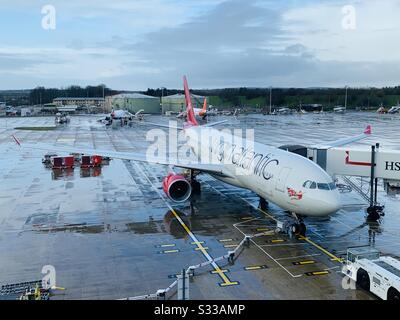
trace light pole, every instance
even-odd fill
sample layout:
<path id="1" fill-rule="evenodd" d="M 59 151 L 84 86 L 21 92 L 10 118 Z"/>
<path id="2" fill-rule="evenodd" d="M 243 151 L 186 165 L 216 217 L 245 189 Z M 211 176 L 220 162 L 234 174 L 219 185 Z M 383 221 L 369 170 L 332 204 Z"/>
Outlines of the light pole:
<path id="1" fill-rule="evenodd" d="M 105 84 L 102 84 L 102 88 L 103 102 L 103 113 L 105 113 L 105 107 L 106 109 L 105 100 Z"/>
<path id="2" fill-rule="evenodd" d="M 167 90 L 167 88 L 163 87 L 159 88 L 161 89 L 161 103 L 160 101 L 161 108 L 161 112 L 162 114 L 164 110 L 163 109 L 163 101 L 164 93 L 164 89 Z"/>
<path id="3" fill-rule="evenodd" d="M 269 106 L 269 114 L 271 114 L 272 110 L 272 88 L 271 85 L 269 89 L 270 89 Z"/>

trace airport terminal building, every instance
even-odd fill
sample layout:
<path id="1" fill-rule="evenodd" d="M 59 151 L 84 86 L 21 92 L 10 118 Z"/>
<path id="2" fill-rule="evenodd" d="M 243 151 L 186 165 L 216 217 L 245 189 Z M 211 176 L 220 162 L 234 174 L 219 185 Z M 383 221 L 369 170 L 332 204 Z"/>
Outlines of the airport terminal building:
<path id="1" fill-rule="evenodd" d="M 160 98 L 137 93 L 125 93 L 106 97 L 106 108 L 110 113 L 113 108 L 114 110 L 121 109 L 126 110 L 132 113 L 136 113 L 140 110 L 144 110 L 144 113 L 151 114 L 160 114 L 161 110 L 160 105 Z"/>

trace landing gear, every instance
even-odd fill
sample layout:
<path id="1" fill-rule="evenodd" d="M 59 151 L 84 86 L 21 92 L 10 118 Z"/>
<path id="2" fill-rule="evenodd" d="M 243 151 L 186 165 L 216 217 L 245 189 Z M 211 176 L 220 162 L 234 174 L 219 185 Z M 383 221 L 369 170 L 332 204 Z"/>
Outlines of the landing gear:
<path id="1" fill-rule="evenodd" d="M 303 236 L 303 238 L 306 234 L 306 227 L 304 223 L 302 222 L 300 223 L 294 223 L 291 225 L 291 229 L 290 229 L 292 236 Z"/>
<path id="2" fill-rule="evenodd" d="M 197 180 L 193 180 L 191 181 L 192 193 L 197 195 L 201 193 L 201 185 Z"/>
<path id="3" fill-rule="evenodd" d="M 293 223 L 290 227 L 291 236 L 303 236 L 303 238 L 306 234 L 306 226 L 303 221 L 303 218 L 296 215 L 296 213 L 292 213 L 292 214 L 296 220 L 296 223 Z"/>
<path id="4" fill-rule="evenodd" d="M 196 180 L 195 175 L 193 170 L 190 170 L 190 181 L 192 189 L 192 194 L 194 194 L 199 195 L 201 192 L 201 183 Z"/>
<path id="5" fill-rule="evenodd" d="M 269 204 L 268 201 L 267 202 L 264 198 L 260 197 L 259 204 L 258 208 L 265 211 L 266 210 L 267 210 Z"/>

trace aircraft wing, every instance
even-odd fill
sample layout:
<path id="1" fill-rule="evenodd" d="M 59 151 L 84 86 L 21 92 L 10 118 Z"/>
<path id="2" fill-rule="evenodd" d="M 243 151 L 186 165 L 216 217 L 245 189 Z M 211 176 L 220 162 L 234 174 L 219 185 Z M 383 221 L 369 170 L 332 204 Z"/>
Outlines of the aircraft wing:
<path id="1" fill-rule="evenodd" d="M 14 136 L 12 136 L 15 142 L 22 148 L 27 149 L 40 150 L 46 152 L 77 153 L 81 154 L 98 155 L 114 159 L 129 160 L 163 165 L 167 165 L 175 167 L 194 170 L 210 174 L 228 177 L 233 177 L 224 170 L 223 166 L 218 164 L 210 164 L 192 163 L 185 161 L 180 161 L 177 159 L 174 163 L 160 157 L 147 157 L 146 155 L 133 152 L 124 152 L 105 150 L 85 148 L 81 147 L 54 145 L 39 143 L 32 144 L 26 143 L 22 143 Z"/>
<path id="2" fill-rule="evenodd" d="M 343 138 L 338 140 L 315 146 L 316 149 L 328 149 L 330 148 L 343 146 L 348 144 L 362 140 L 368 137 L 372 134 L 372 129 L 371 125 L 368 125 L 364 131 L 362 132 L 364 133 L 355 136 Z"/>

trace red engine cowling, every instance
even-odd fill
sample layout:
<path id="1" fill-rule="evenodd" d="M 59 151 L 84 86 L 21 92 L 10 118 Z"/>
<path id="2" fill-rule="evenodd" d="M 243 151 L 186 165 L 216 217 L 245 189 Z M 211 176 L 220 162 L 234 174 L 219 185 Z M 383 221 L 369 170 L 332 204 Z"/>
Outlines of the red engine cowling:
<path id="1" fill-rule="evenodd" d="M 171 173 L 166 177 L 164 178 L 163 183 L 163 189 L 166 195 L 172 200 L 176 202 L 184 202 L 190 198 L 192 192 L 192 188 L 190 183 L 184 176 L 176 174 Z"/>

